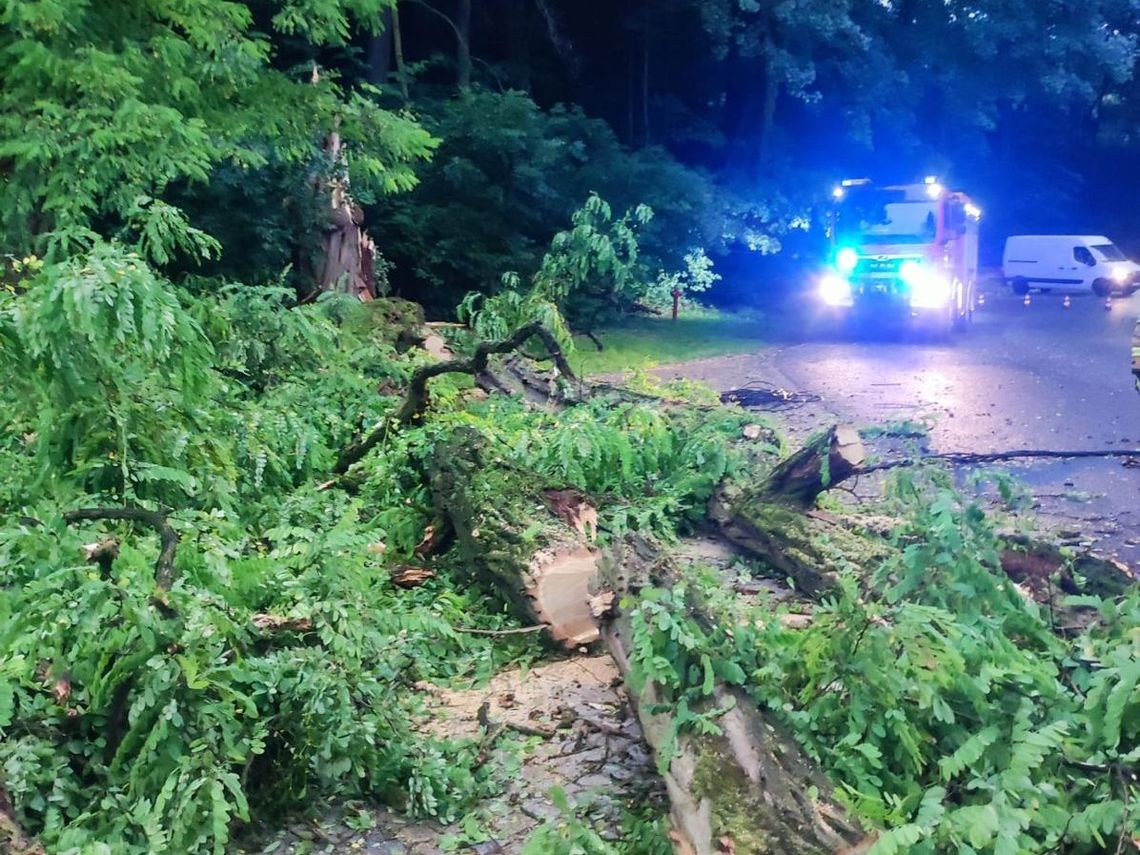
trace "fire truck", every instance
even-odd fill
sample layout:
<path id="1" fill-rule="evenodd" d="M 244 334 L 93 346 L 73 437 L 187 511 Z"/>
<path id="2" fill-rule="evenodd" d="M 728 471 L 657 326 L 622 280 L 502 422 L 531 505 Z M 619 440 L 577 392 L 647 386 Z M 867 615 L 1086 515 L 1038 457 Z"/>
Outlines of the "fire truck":
<path id="1" fill-rule="evenodd" d="M 939 334 L 965 328 L 973 318 L 978 265 L 978 226 L 982 210 L 962 192 L 949 190 L 933 176 L 922 181 L 910 184 L 879 186 L 866 179 L 846 179 L 833 190 L 834 204 L 829 224 L 830 251 L 828 267 L 818 281 L 816 291 L 821 311 L 837 320 L 867 315 L 877 324 L 898 321 L 930 327 Z"/>

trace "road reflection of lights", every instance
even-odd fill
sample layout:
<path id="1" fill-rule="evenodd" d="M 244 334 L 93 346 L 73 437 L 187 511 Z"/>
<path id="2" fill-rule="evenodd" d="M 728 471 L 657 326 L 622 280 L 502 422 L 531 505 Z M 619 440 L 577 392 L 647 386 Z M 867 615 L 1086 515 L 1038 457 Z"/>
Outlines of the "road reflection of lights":
<path id="1" fill-rule="evenodd" d="M 925 402 L 935 402 L 941 405 L 952 408 L 958 403 L 956 397 L 950 394 L 953 387 L 951 379 L 940 369 L 919 369 L 914 378 L 914 390 Z"/>

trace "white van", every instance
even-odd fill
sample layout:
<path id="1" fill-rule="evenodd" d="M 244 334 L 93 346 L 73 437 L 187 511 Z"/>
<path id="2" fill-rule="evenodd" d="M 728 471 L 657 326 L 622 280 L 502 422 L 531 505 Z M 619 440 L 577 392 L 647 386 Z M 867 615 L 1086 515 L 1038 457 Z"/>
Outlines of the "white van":
<path id="1" fill-rule="evenodd" d="M 1140 287 L 1140 265 L 1128 260 L 1108 237 L 1084 235 L 1019 235 L 1007 238 L 1003 255 L 1003 276 L 1016 294 L 1025 294 L 1031 287 L 1040 289 L 1091 290 L 1101 297 L 1114 292 L 1132 293 Z"/>

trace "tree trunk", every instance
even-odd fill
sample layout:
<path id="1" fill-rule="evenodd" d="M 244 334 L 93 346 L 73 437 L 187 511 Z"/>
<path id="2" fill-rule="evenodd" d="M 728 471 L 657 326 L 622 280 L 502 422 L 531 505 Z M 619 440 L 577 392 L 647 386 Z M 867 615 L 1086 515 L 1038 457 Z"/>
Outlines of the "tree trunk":
<path id="1" fill-rule="evenodd" d="M 402 34 L 398 2 L 392 6 L 392 22 L 393 44 L 397 75 L 403 100 L 407 102 L 409 98 L 409 91 L 403 51 Z"/>
<path id="2" fill-rule="evenodd" d="M 453 528 L 458 548 L 475 580 L 510 604 L 518 616 L 527 624 L 547 624 L 553 642 L 570 649 L 597 641 L 601 635 L 590 604 L 598 554 L 591 542 L 597 515 L 583 497 L 541 488 L 533 474 L 506 469 L 475 431 L 460 431 L 448 442 L 439 444 L 428 465 L 430 490 L 436 511 Z"/>
<path id="3" fill-rule="evenodd" d="M 754 853 L 835 853 L 866 839 L 831 795 L 827 779 L 787 733 L 745 693 L 718 685 L 709 703 L 727 711 L 717 717 L 720 734 L 699 736 L 683 733 L 674 741 L 675 721 L 657 687 L 631 680 L 629 613 L 618 604 L 648 586 L 672 586 L 680 576 L 661 551 L 645 538 L 630 537 L 601 552 L 592 544 L 594 509 L 576 491 L 544 489 L 532 473 L 509 468 L 473 430 L 437 447 L 428 464 L 433 504 L 455 531 L 457 545 L 476 582 L 509 601 L 521 619 L 529 624 L 548 623 L 553 641 L 570 649 L 602 639 L 622 672 L 649 746 L 657 753 L 668 752 L 665 780 L 669 792 L 677 852 L 705 855 L 728 851 L 743 855 Z"/>
<path id="4" fill-rule="evenodd" d="M 2 785 L 0 785 L 0 853 L 10 853 L 10 855 L 44 855 L 45 850 L 35 839 L 28 836 L 16 819 L 14 810 L 9 795 Z"/>
<path id="5" fill-rule="evenodd" d="M 459 91 L 464 91 L 470 87 L 472 63 L 470 43 L 471 33 L 471 0 L 458 0 L 456 17 L 457 53 L 457 83 Z"/>
<path id="6" fill-rule="evenodd" d="M 832 515 L 811 509 L 819 493 L 855 474 L 865 455 L 856 430 L 841 425 L 813 438 L 804 447 L 773 468 L 767 475 L 753 479 L 744 487 L 724 485 L 710 504 L 710 515 L 728 539 L 762 559 L 781 575 L 793 579 L 799 591 L 816 598 L 833 585 L 839 568 L 852 563 L 867 564 L 886 558 L 885 545 L 877 538 L 865 538 L 853 532 Z"/>
<path id="7" fill-rule="evenodd" d="M 374 277 L 375 244 L 362 229 L 363 211 L 349 193 L 347 175 L 341 162 L 341 143 L 338 131 L 332 131 L 326 141 L 326 151 L 334 172 L 326 187 L 330 208 L 328 225 L 322 239 L 323 256 L 317 274 L 317 291 L 334 290 L 353 295 L 365 301 L 376 297 Z"/>
<path id="8" fill-rule="evenodd" d="M 510 0 L 507 22 L 507 54 L 510 66 L 510 79 L 513 87 L 529 93 L 531 88 L 531 37 L 532 5 L 530 0 Z"/>
<path id="9" fill-rule="evenodd" d="M 390 7 L 381 11 L 380 16 L 380 30 L 369 37 L 367 45 L 367 81 L 374 85 L 382 85 L 387 83 L 392 63 L 393 41 L 393 11 Z"/>
<path id="10" fill-rule="evenodd" d="M 696 712 L 716 710 L 717 733 L 697 734 L 685 730 L 669 692 L 635 674 L 630 604 L 647 588 L 677 590 L 682 577 L 665 552 L 643 536 L 628 535 L 602 551 L 592 544 L 597 512 L 578 491 L 549 489 L 536 474 L 505 463 L 488 441 L 471 429 L 438 446 L 427 464 L 433 502 L 440 516 L 453 528 L 460 552 L 475 581 L 507 600 L 525 623 L 548 625 L 551 638 L 566 649 L 601 640 L 615 659 L 648 744 L 658 756 L 669 795 L 676 851 L 682 855 L 836 853 L 855 855 L 871 847 L 876 837 L 865 834 L 834 799 L 827 779 L 784 729 L 743 690 L 716 682 Z M 858 472 L 864 451 L 853 429 L 838 427 L 814 437 L 805 447 L 765 471 L 762 467 L 744 487 L 725 488 L 712 504 L 712 511 L 727 536 L 793 579 L 799 589 L 816 598 L 827 591 L 840 567 L 876 567 L 895 550 L 879 530 L 856 530 L 852 523 L 813 508 L 818 494 Z M 1002 567 L 1016 580 L 1020 574 L 1053 576 L 1060 554 L 1037 552 L 1002 555 Z M 686 604 L 689 617 L 709 627 L 725 619 L 711 606 L 692 600 Z"/>
<path id="11" fill-rule="evenodd" d="M 826 776 L 802 751 L 791 735 L 741 690 L 718 684 L 705 708 L 727 710 L 716 718 L 720 733 L 698 735 L 683 733 L 675 736 L 674 714 L 655 684 L 631 680 L 631 625 L 629 612 L 619 607 L 611 612 L 603 624 L 603 638 L 626 683 L 626 687 L 648 743 L 656 754 L 668 750 L 671 758 L 664 776 L 670 800 L 676 852 L 700 855 L 729 852 L 737 855 L 860 852 L 872 842 L 835 799 Z M 614 591 L 614 601 L 622 601 L 646 587 L 673 588 L 681 575 L 649 541 L 633 535 L 609 547 L 599 565 L 600 585 Z M 807 793 L 814 786 L 814 798 Z"/>
<path id="12" fill-rule="evenodd" d="M 770 40 L 766 40 L 764 87 L 764 98 L 761 110 L 761 119 L 758 152 L 758 177 L 765 177 L 770 170 L 772 155 L 772 139 L 775 126 L 775 117 L 780 85 L 774 61 L 771 53 L 774 49 Z"/>

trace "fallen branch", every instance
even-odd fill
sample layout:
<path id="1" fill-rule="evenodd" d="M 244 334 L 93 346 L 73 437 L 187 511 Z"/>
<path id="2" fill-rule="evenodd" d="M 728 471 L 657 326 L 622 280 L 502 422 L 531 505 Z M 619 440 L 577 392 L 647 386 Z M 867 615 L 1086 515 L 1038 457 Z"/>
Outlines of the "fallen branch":
<path id="1" fill-rule="evenodd" d="M 264 632 L 310 632 L 313 628 L 313 624 L 311 619 L 304 617 L 288 617 L 262 613 L 252 615 L 251 624 L 257 629 Z"/>
<path id="2" fill-rule="evenodd" d="M 940 461 L 956 465 L 971 465 L 1000 462 L 1023 459 L 1063 459 L 1118 458 L 1133 459 L 1140 458 L 1140 449 L 1071 450 L 1021 449 L 994 453 L 952 452 L 930 454 L 915 458 L 905 458 L 887 461 L 859 468 L 852 474 L 859 475 L 899 468 L 915 466 L 934 461 Z"/>
<path id="3" fill-rule="evenodd" d="M 155 529 L 159 533 L 161 548 L 156 564 L 155 580 L 159 588 L 167 590 L 173 582 L 174 572 L 173 565 L 175 550 L 179 541 L 178 535 L 168 523 L 165 514 L 140 508 L 87 508 L 70 511 L 64 514 L 63 519 L 70 524 L 82 521 L 103 520 L 123 520 L 142 523 Z"/>
<path id="4" fill-rule="evenodd" d="M 497 637 L 535 633 L 549 628 L 548 624 L 538 624 L 532 626 L 495 630 L 461 627 L 454 627 L 454 631 L 462 633 Z"/>
<path id="5" fill-rule="evenodd" d="M 404 402 L 395 415 L 381 422 L 360 442 L 350 444 L 342 452 L 333 469 L 334 474 L 342 475 L 354 464 L 360 460 L 386 436 L 389 430 L 402 428 L 420 417 L 427 405 L 427 385 L 432 378 L 450 373 L 470 374 L 473 378 L 486 370 L 490 355 L 516 351 L 532 337 L 539 337 L 561 374 L 573 384 L 578 385 L 578 381 L 553 334 L 540 322 L 532 322 L 521 327 L 505 340 L 479 342 L 472 357 L 465 359 L 454 359 L 422 366 L 413 373 Z"/>

